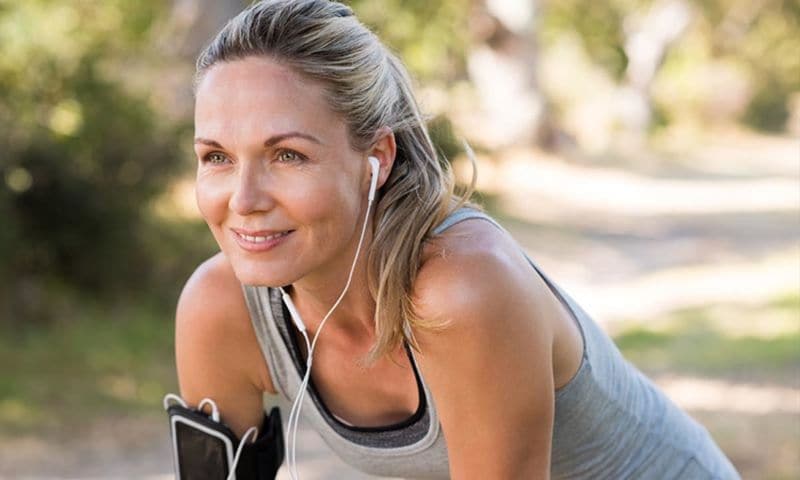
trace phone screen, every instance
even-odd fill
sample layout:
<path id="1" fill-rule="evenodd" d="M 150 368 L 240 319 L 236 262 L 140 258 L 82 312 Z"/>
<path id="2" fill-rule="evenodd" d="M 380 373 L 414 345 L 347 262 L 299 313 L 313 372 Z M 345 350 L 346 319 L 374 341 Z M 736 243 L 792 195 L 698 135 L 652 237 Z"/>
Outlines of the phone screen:
<path id="1" fill-rule="evenodd" d="M 225 479 L 228 474 L 228 462 L 225 442 L 221 439 L 197 429 L 183 422 L 175 422 L 176 439 L 180 476 L 180 480 L 192 480 Z"/>

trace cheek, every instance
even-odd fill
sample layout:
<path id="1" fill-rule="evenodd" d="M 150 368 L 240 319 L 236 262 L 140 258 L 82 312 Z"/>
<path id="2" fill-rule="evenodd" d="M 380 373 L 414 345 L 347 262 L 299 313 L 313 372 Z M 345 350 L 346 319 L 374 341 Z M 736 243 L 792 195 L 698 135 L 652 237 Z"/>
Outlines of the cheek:
<path id="1" fill-rule="evenodd" d="M 207 179 L 198 178 L 195 185 L 195 193 L 196 203 L 202 216 L 211 227 L 223 220 L 227 209 L 227 199 L 228 195 L 222 185 Z"/>
<path id="2" fill-rule="evenodd" d="M 288 189 L 281 202 L 288 213 L 299 223 L 319 227 L 327 224 L 334 223 L 337 215 L 341 213 L 339 205 L 341 205 L 337 192 L 328 185 L 317 184 L 313 188 L 309 185 L 298 186 L 298 188 Z"/>
<path id="3" fill-rule="evenodd" d="M 341 205 L 342 189 L 340 185 L 341 181 L 336 173 L 326 168 L 319 168 L 303 172 L 289 169 L 282 171 L 276 172 L 270 183 L 270 193 L 276 203 L 283 207 L 299 220 L 309 221 L 320 220 L 328 216 L 331 210 L 336 208 L 336 205 Z"/>
<path id="4" fill-rule="evenodd" d="M 353 227 L 355 218 L 360 210 L 357 193 L 352 184 L 334 176 L 330 176 L 323 182 L 305 182 L 298 184 L 292 189 L 287 189 L 284 203 L 300 223 L 311 225 L 315 227 L 311 231 L 317 241 L 326 242 L 333 241 L 336 237 L 344 235 Z"/>

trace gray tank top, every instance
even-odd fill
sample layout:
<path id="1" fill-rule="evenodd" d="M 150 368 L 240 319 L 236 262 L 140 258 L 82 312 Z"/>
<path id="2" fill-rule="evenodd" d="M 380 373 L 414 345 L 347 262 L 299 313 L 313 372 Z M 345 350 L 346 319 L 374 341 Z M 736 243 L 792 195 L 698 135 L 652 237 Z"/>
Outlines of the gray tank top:
<path id="1" fill-rule="evenodd" d="M 655 385 L 624 359 L 609 337 L 569 295 L 548 278 L 529 257 L 529 262 L 563 304 L 580 329 L 584 343 L 582 362 L 575 376 L 555 393 L 555 412 L 551 460 L 551 474 L 553 479 L 739 479 L 737 472 L 703 427 L 673 404 Z M 357 427 L 346 424 L 330 412 L 311 381 L 302 410 L 303 417 L 342 460 L 365 473 L 382 476 L 423 479 L 449 479 L 447 448 L 433 398 L 417 368 L 412 349 L 405 347 L 418 383 L 420 403 L 417 412 L 403 422 L 383 427 Z M 243 286 L 252 322 L 276 390 L 291 404 L 297 395 L 305 369 L 290 317 L 277 289 L 255 286 Z M 473 218 L 485 219 L 502 229 L 495 221 L 480 211 L 465 208 L 452 213 L 433 233 L 439 234 L 458 222 Z"/>

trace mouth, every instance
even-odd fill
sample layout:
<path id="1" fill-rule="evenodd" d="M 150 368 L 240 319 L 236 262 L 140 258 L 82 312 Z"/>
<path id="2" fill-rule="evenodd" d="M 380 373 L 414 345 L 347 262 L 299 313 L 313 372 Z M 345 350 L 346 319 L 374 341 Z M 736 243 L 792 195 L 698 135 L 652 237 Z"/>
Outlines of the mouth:
<path id="1" fill-rule="evenodd" d="M 263 251 L 278 245 L 295 230 L 275 231 L 248 231 L 237 229 L 231 229 L 238 244 L 246 250 Z"/>
<path id="2" fill-rule="evenodd" d="M 238 232 L 234 232 L 242 238 L 252 243 L 263 243 L 277 239 L 287 235 L 292 232 L 289 230 L 285 231 L 267 235 L 249 235 Z"/>

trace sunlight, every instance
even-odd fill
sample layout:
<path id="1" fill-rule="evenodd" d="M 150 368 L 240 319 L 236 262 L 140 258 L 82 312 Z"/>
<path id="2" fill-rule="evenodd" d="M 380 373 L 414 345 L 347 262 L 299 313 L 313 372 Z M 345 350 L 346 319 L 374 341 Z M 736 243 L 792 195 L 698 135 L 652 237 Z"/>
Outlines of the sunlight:
<path id="1" fill-rule="evenodd" d="M 768 386 L 749 383 L 736 383 L 725 381 L 690 377 L 674 376 L 664 376 L 655 381 L 677 405 L 685 409 L 692 410 L 731 412 L 759 415 L 774 413 L 783 413 L 796 414 L 800 413 L 800 389 L 780 386 Z"/>

